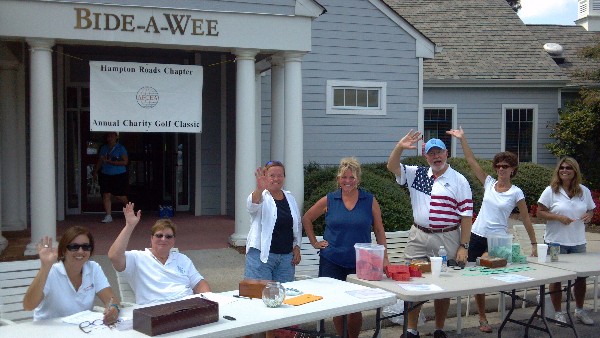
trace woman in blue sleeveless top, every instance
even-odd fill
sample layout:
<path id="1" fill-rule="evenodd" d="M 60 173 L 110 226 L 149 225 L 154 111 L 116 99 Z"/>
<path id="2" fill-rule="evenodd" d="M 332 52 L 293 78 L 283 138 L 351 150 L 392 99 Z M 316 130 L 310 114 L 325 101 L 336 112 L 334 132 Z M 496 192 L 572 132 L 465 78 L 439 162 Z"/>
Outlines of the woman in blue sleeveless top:
<path id="1" fill-rule="evenodd" d="M 302 219 L 303 226 L 307 236 L 314 248 L 320 249 L 320 256 L 319 277 L 329 277 L 345 281 L 348 275 L 356 273 L 355 251 L 354 243 L 371 243 L 371 231 L 374 231 L 378 244 L 386 246 L 385 230 L 383 226 L 380 207 L 373 195 L 359 188 L 361 171 L 360 164 L 354 157 L 342 159 L 338 168 L 337 179 L 340 189 L 329 193 L 318 201 L 307 211 Z M 358 337 L 362 324 L 362 314 L 358 312 L 349 315 L 348 326 L 349 337 Z M 326 224 L 323 241 L 317 241 L 315 236 L 313 222 L 324 213 Z M 335 317 L 334 322 L 337 333 L 341 335 L 343 327 L 342 317 Z M 388 264 L 387 251 L 384 256 L 384 267 Z"/>

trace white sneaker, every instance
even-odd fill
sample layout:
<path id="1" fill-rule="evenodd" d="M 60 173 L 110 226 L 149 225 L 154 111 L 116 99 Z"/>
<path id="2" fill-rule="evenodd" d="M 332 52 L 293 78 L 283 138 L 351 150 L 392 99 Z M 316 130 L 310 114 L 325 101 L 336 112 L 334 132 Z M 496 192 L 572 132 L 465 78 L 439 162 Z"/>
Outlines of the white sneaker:
<path id="1" fill-rule="evenodd" d="M 105 215 L 104 219 L 100 222 L 105 223 L 109 223 L 113 221 L 111 220 L 113 220 L 111 215 Z"/>
<path id="2" fill-rule="evenodd" d="M 575 313 L 575 318 L 580 322 L 586 325 L 592 325 L 594 324 L 594 320 L 590 317 L 588 311 L 584 309 L 578 310 L 576 308 Z"/>
<path id="3" fill-rule="evenodd" d="M 564 326 L 567 324 L 566 313 L 564 312 L 556 312 L 555 314 L 555 318 L 554 318 L 558 323 L 556 324 L 560 326 Z"/>

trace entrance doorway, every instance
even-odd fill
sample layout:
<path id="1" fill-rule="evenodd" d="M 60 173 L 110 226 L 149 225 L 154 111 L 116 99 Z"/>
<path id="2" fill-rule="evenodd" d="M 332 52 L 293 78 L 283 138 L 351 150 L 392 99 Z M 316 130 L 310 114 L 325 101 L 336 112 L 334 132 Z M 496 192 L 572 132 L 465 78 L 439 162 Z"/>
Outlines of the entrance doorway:
<path id="1" fill-rule="evenodd" d="M 190 204 L 189 193 L 190 135 L 177 133 L 139 133 L 119 132 L 119 142 L 127 149 L 129 160 L 128 169 L 129 179 L 128 200 L 136 204 L 136 209 L 142 209 L 147 213 L 158 212 L 160 205 L 171 205 L 177 211 L 189 210 Z M 66 138 L 67 180 L 67 214 L 103 213 L 102 199 L 98 184 L 92 177 L 98 158 L 99 149 L 104 143 L 104 132 L 93 132 L 89 130 L 90 121 L 89 108 L 85 106 L 89 99 L 89 88 L 81 86 L 67 88 L 67 103 L 70 95 L 78 96 L 77 100 L 71 98 L 72 103 L 79 102 L 82 106 L 67 108 L 66 117 L 68 134 Z M 112 211 L 122 211 L 122 205 L 114 200 Z"/>

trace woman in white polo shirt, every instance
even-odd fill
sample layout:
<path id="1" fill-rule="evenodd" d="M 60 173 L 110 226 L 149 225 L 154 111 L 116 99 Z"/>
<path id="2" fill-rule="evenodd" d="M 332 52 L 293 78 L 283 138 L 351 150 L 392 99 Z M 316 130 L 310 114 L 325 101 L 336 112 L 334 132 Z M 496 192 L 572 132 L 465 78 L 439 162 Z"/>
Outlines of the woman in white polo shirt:
<path id="1" fill-rule="evenodd" d="M 52 248 L 52 238 L 44 237 L 37 245 L 41 266 L 39 271 L 26 293 L 23 300 L 23 306 L 25 310 L 34 311 L 34 320 L 40 320 L 68 316 L 84 310 L 92 310 L 95 297 L 98 296 L 106 308 L 104 315 L 104 324 L 112 324 L 117 321 L 119 312 L 119 303 L 113 292 L 103 271 L 99 264 L 89 259 L 94 249 L 94 238 L 87 228 L 79 226 L 75 226 L 68 229 L 62 237 L 57 248 Z"/>

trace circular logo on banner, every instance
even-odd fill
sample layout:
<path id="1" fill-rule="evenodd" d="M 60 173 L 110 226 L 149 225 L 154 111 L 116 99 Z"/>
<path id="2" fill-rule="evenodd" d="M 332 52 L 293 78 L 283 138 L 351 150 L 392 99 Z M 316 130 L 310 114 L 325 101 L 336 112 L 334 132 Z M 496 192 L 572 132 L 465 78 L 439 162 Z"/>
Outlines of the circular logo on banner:
<path id="1" fill-rule="evenodd" d="M 153 108 L 157 104 L 159 100 L 159 96 L 157 90 L 152 87 L 145 86 L 139 89 L 136 95 L 136 99 L 138 103 L 142 108 L 146 108 L 148 109 Z"/>

